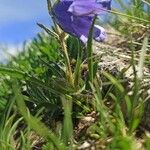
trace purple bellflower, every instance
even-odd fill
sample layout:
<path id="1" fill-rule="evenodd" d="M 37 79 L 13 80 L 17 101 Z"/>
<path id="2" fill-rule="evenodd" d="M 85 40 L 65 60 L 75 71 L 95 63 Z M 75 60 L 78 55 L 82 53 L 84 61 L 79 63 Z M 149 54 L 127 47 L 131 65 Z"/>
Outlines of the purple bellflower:
<path id="1" fill-rule="evenodd" d="M 88 36 L 91 25 L 95 15 L 101 13 L 105 11 L 103 10 L 107 10 L 111 8 L 111 0 L 96 0 L 98 1 L 92 0 L 61 0 L 53 6 L 52 12 L 54 17 L 56 21 L 63 30 L 68 33 L 74 36 L 79 38 L 83 43 L 87 43 L 88 39 Z M 96 25 L 94 25 L 93 33 L 93 37 L 96 41 L 100 42 L 105 40 L 106 36 L 106 33 L 104 28 L 100 26 Z"/>

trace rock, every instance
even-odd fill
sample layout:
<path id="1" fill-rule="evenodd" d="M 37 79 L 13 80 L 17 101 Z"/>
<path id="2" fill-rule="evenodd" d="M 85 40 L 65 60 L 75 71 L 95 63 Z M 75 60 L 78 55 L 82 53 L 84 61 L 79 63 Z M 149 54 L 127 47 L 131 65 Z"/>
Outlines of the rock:
<path id="1" fill-rule="evenodd" d="M 124 88 L 128 91 L 132 86 L 134 82 L 133 83 L 134 73 L 133 68 L 131 64 L 132 57 L 132 53 L 130 49 L 126 47 L 116 47 L 116 44 L 118 43 L 113 44 L 112 45 L 113 41 L 109 42 L 103 43 L 94 42 L 93 45 L 93 50 L 95 55 L 95 59 L 99 62 L 98 64 L 100 72 L 101 71 L 106 71 L 110 73 L 115 77 L 121 74 L 123 74 L 123 80 L 127 81 L 127 82 L 123 84 L 127 87 Z M 142 123 L 140 124 L 144 125 L 150 132 L 150 69 L 149 64 L 147 65 L 145 65 L 143 69 L 143 73 L 144 77 L 148 76 L 146 77 L 148 78 L 143 78 L 140 84 L 142 92 L 144 96 L 144 100 L 147 99 L 145 103 L 145 107 L 144 114 L 142 118 Z M 140 50 L 136 50 L 138 51 L 134 51 L 134 59 L 136 63 L 135 66 L 136 71 L 138 71 L 138 66 Z M 133 93 L 129 91 L 128 95 Z M 126 108 L 124 108 L 123 112 L 126 111 Z M 150 50 L 149 46 L 148 49 Z M 115 40 L 114 40 L 115 42 L 117 41 Z"/>

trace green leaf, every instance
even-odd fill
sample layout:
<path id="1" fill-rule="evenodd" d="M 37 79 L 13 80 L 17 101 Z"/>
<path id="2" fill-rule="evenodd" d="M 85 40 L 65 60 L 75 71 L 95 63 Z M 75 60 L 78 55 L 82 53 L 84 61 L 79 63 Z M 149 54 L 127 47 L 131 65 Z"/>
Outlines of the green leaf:
<path id="1" fill-rule="evenodd" d="M 96 19 L 96 15 L 93 20 L 92 25 L 90 29 L 88 37 L 87 48 L 88 61 L 88 65 L 89 73 L 88 71 L 89 80 L 92 84 L 93 82 L 94 76 L 93 67 L 94 63 L 93 65 L 93 53 L 92 46 L 93 34 L 93 30 Z"/>
<path id="2" fill-rule="evenodd" d="M 9 75 L 13 77 L 21 79 L 25 77 L 25 73 L 21 71 L 15 69 L 4 67 L 0 67 L 0 73 L 2 74 Z"/>
<path id="3" fill-rule="evenodd" d="M 44 125 L 39 119 L 35 117 L 30 114 L 29 113 L 23 98 L 21 94 L 19 86 L 17 85 L 17 81 L 15 81 L 13 85 L 13 91 L 15 91 L 14 94 L 15 92 L 15 97 L 18 108 L 23 117 L 27 123 L 32 129 L 36 131 L 36 133 L 43 137 L 44 138 L 46 139 L 44 140 L 49 140 L 55 145 L 58 150 L 65 150 L 67 149 L 61 141 L 55 136 L 53 132 Z"/>
<path id="4" fill-rule="evenodd" d="M 132 102 L 126 92 L 124 88 L 118 80 L 110 74 L 106 72 L 103 72 L 103 75 L 109 79 L 112 83 L 119 91 L 123 97 L 121 98 L 124 98 L 126 102 L 127 108 L 128 115 L 129 114 L 131 114 L 132 106 Z"/>

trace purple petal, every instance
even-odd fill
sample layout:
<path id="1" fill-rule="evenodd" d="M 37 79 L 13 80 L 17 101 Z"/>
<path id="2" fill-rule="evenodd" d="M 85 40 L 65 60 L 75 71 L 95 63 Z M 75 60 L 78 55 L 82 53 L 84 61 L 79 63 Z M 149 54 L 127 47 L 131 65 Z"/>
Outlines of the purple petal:
<path id="1" fill-rule="evenodd" d="M 81 16 L 90 15 L 94 15 L 98 12 L 99 12 L 101 7 L 99 7 L 101 6 L 97 4 L 94 2 L 89 1 L 85 0 L 81 0 L 83 1 L 74 1 L 70 7 L 69 7 L 68 11 L 74 14 L 74 15 Z"/>
<path id="2" fill-rule="evenodd" d="M 98 14 L 102 12 L 104 11 L 102 10 L 109 9 L 110 9 L 111 5 L 110 7 L 111 3 L 111 0 L 100 0 L 97 2 L 94 0 L 74 0 L 70 7 L 69 7 L 68 11 L 74 14 L 75 15 L 80 16 L 84 15 L 82 16 L 87 15 L 93 15 Z"/>
<path id="3" fill-rule="evenodd" d="M 67 12 L 67 11 L 69 7 L 72 3 L 73 2 L 68 1 L 66 2 L 65 0 L 64 2 L 60 2 L 56 4 L 53 6 L 53 10 L 52 11 L 55 19 L 60 26 L 64 31 L 73 35 L 75 35 L 74 32 L 74 31 L 71 25 L 72 23 L 72 16 L 71 18 L 72 14 L 69 12 Z"/>
<path id="4" fill-rule="evenodd" d="M 55 19 L 62 29 L 66 32 L 79 38 L 85 43 L 86 40 L 84 39 L 88 38 L 88 33 L 90 29 L 92 23 L 93 17 L 89 16 L 75 16 L 71 13 L 67 11 L 72 2 L 66 1 L 62 1 L 64 2 L 60 2 L 54 5 L 53 10 L 53 14 L 55 18 Z"/>
<path id="5" fill-rule="evenodd" d="M 96 41 L 101 42 L 105 40 L 106 38 L 106 32 L 104 28 L 98 25 L 94 25 L 94 28 L 93 37 Z"/>
<path id="6" fill-rule="evenodd" d="M 101 4 L 103 7 L 104 8 L 108 10 L 111 10 L 111 1 L 113 0 L 97 0 L 97 3 Z"/>
<path id="7" fill-rule="evenodd" d="M 66 2 L 70 1 L 73 2 L 75 0 L 60 0 L 61 2 L 66 1 L 64 2 L 68 1 Z"/>
<path id="8" fill-rule="evenodd" d="M 72 28 L 73 28 L 75 33 L 78 38 L 80 38 L 81 41 L 85 43 L 87 42 L 89 31 L 92 24 L 93 17 L 85 16 L 80 17 L 82 16 L 74 16 L 74 19 L 72 23 Z"/>

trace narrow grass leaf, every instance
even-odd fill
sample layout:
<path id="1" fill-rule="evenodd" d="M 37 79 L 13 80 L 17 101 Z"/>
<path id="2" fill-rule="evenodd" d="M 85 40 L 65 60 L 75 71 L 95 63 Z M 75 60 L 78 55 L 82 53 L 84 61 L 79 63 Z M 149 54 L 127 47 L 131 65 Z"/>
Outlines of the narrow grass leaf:
<path id="1" fill-rule="evenodd" d="M 30 127 L 34 130 L 41 136 L 45 138 L 45 140 L 49 140 L 48 139 L 56 146 L 58 150 L 65 150 L 67 149 L 59 139 L 54 135 L 50 129 L 49 129 L 37 118 L 36 118 L 30 114 L 30 116 L 29 116 L 26 105 L 20 92 L 20 90 L 17 84 L 16 86 L 16 83 L 18 82 L 15 82 L 14 86 L 13 84 L 13 89 L 15 92 L 15 97 L 18 108 L 20 112 Z"/>
<path id="2" fill-rule="evenodd" d="M 93 20 L 92 25 L 90 29 L 88 38 L 87 47 L 88 62 L 88 64 L 89 74 L 88 72 L 89 76 L 89 80 L 92 84 L 93 82 L 94 75 L 93 68 L 93 55 L 92 46 L 93 32 L 94 25 L 96 20 L 96 15 Z"/>
<path id="3" fill-rule="evenodd" d="M 143 73 L 144 63 L 146 51 L 148 43 L 148 38 L 147 35 L 144 39 L 143 44 L 141 51 L 139 62 L 138 68 L 138 72 L 137 75 L 140 80 L 143 78 Z"/>
<path id="4" fill-rule="evenodd" d="M 66 96 L 62 95 L 61 98 L 64 111 L 64 115 L 63 128 L 62 137 L 65 144 L 68 145 L 71 141 L 72 143 L 73 137 L 73 129 L 72 114 L 72 97 L 65 95 Z"/>
<path id="5" fill-rule="evenodd" d="M 14 69 L 6 67 L 0 67 L 0 73 L 3 74 L 9 75 L 13 77 L 21 79 L 25 77 L 25 73 L 21 71 Z"/>
<path id="6" fill-rule="evenodd" d="M 50 35 L 53 37 L 56 37 L 54 38 L 59 39 L 59 36 L 54 32 L 48 28 L 43 25 L 44 24 L 38 23 L 37 24 L 37 25 Z"/>
<path id="7" fill-rule="evenodd" d="M 108 78 L 117 89 L 119 90 L 126 102 L 127 108 L 128 113 L 130 114 L 132 109 L 132 105 L 131 101 L 129 97 L 126 93 L 124 88 L 119 81 L 110 74 L 106 72 L 103 72 L 104 76 Z"/>

